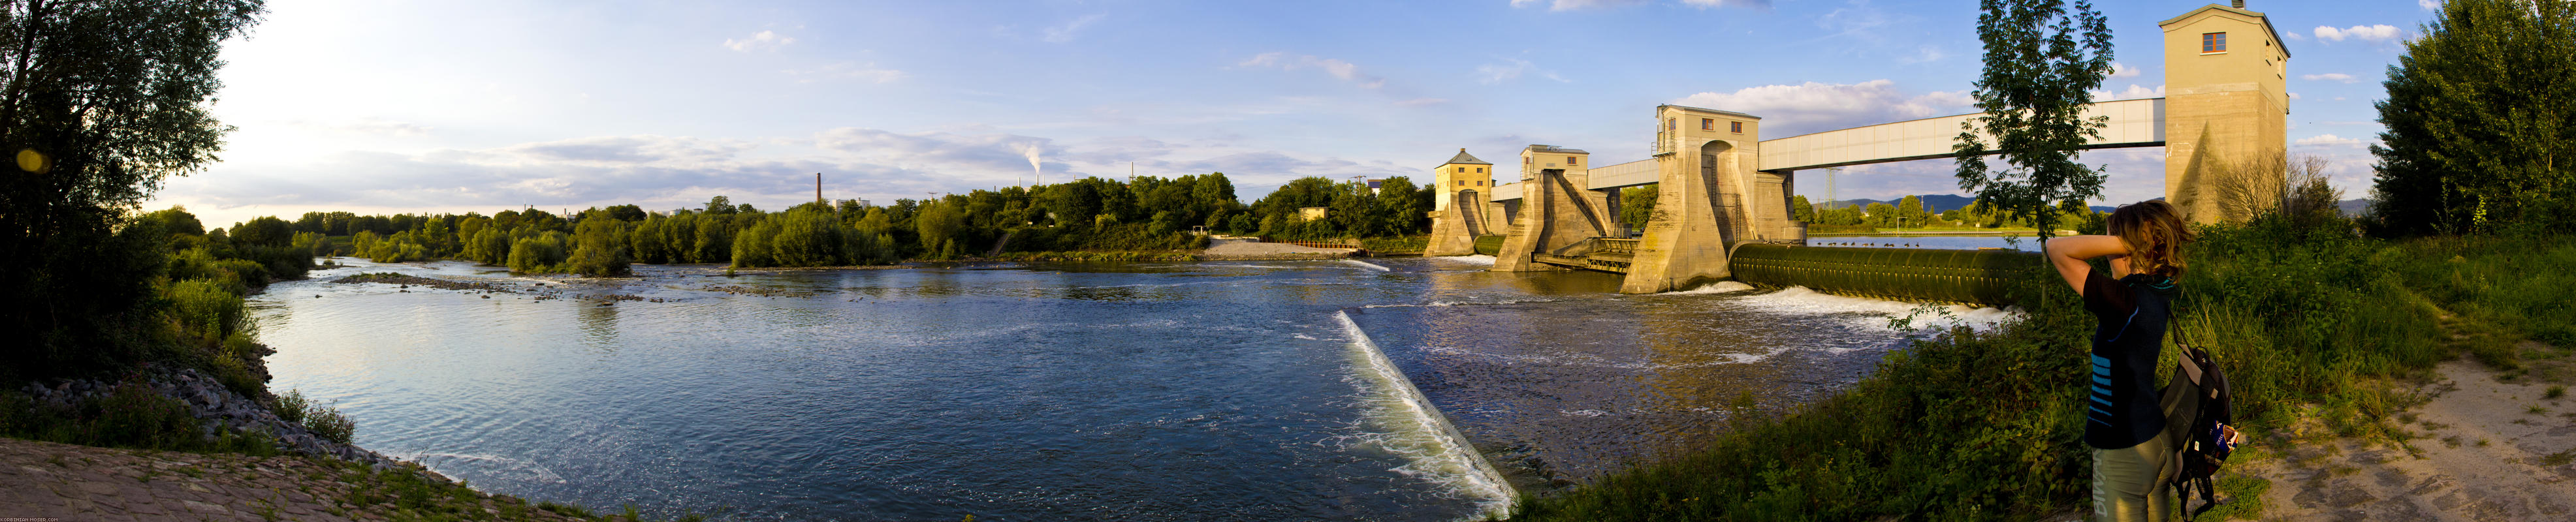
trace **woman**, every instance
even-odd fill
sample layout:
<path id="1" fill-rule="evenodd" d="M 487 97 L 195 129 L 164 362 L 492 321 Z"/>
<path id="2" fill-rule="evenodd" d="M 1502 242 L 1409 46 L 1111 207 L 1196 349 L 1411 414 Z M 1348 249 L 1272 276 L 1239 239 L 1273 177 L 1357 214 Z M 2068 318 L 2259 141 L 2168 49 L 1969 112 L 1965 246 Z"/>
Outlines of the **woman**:
<path id="1" fill-rule="evenodd" d="M 2165 521 L 2171 514 L 2173 497 L 2160 494 L 2159 487 L 2177 473 L 2171 458 L 2173 444 L 2163 434 L 2165 425 L 2155 379 L 2162 343 L 2172 312 L 2169 305 L 2184 267 L 2178 248 L 2193 238 L 2173 206 L 2163 201 L 2148 201 L 2117 208 L 2108 220 L 2108 234 L 2058 238 L 2045 243 L 2046 257 L 2067 283 L 2082 295 L 2086 308 L 2097 317 L 2099 326 L 2092 337 L 2085 442 L 2094 449 L 2093 490 L 2095 521 Z M 2106 256 L 2112 273 L 2107 277 L 2093 271 L 2087 260 Z"/>

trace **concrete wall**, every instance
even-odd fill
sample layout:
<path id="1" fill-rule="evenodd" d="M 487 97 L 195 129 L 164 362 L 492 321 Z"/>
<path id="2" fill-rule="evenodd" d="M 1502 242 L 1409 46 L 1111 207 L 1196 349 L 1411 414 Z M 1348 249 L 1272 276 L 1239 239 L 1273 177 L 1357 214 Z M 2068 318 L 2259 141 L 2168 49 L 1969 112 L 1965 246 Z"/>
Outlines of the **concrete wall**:
<path id="1" fill-rule="evenodd" d="M 1760 194 L 1754 168 L 1760 161 L 1759 118 L 1750 115 L 1688 107 L 1668 105 L 1657 107 L 1658 202 L 1632 258 L 1630 270 L 1620 290 L 1624 293 L 1650 293 L 1686 289 L 1728 277 L 1728 247 L 1755 234 L 1759 205 L 1748 205 Z M 1703 118 L 1715 121 L 1714 131 L 1696 123 Z M 1773 190 L 1787 189 L 1784 176 Z M 1785 198 L 1778 205 L 1778 212 L 1786 212 Z M 1734 132 L 1739 123 L 1743 132 Z"/>
<path id="2" fill-rule="evenodd" d="M 1598 237 L 1610 236 L 1621 232 L 1607 200 L 1599 192 L 1581 188 L 1588 181 L 1581 170 L 1532 167 L 1536 171 L 1523 181 L 1524 196 L 1522 205 L 1497 257 L 1494 271 L 1514 272 L 1566 270 L 1564 268 L 1537 262 L 1533 254 L 1556 253 Z M 1532 165 L 1544 165 L 1547 161 L 1534 161 Z"/>
<path id="3" fill-rule="evenodd" d="M 2254 185 L 2256 190 L 2276 190 L 2284 181 L 2278 172 L 2231 174 L 2226 171 L 2280 157 L 2286 152 L 2286 117 L 2289 107 L 2285 81 L 2288 52 L 2264 14 L 2213 4 L 2161 23 L 2166 79 L 2166 199 L 2177 205 L 2191 222 L 2204 223 L 2249 217 L 2223 215 L 2217 202 L 2220 185 L 2232 182 Z M 2225 33 L 2227 49 L 2203 53 L 2204 34 Z"/>

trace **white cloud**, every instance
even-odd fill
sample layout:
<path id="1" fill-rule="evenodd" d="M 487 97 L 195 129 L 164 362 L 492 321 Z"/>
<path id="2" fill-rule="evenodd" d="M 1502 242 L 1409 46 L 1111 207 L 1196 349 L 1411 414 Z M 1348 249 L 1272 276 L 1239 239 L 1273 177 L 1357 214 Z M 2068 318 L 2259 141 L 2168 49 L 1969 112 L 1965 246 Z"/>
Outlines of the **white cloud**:
<path id="1" fill-rule="evenodd" d="M 1510 0 L 1510 6 L 1517 8 L 1546 3 L 1551 11 L 1565 11 L 1613 8 L 1647 4 L 1650 0 Z M 1771 0 L 1680 0 L 1681 4 L 1701 8 L 1722 7 L 1768 8 L 1771 4 Z"/>
<path id="2" fill-rule="evenodd" d="M 2113 78 L 2122 78 L 2139 76 L 2143 73 L 2140 69 L 2117 62 L 2113 62 L 2114 71 L 2109 76 Z"/>
<path id="3" fill-rule="evenodd" d="M 1494 84 L 1515 79 L 1525 74 L 1536 73 L 1548 79 L 1563 83 L 1571 82 L 1554 72 L 1540 69 L 1530 61 L 1514 58 L 1504 58 L 1509 64 L 1489 64 L 1479 66 L 1477 70 L 1481 83 Z"/>
<path id="4" fill-rule="evenodd" d="M 2348 38 L 2365 41 L 2387 41 L 2395 39 L 2400 35 L 2400 31 L 2395 27 L 2383 24 L 2363 26 L 2359 25 L 2341 29 L 2328 26 L 2319 26 L 2313 30 L 2315 37 L 2322 41 L 2340 41 Z"/>
<path id="5" fill-rule="evenodd" d="M 1928 45 L 1918 46 L 1916 54 L 1896 57 L 1898 62 L 1906 64 L 1927 63 L 1941 60 L 1949 56 L 1938 47 Z"/>
<path id="6" fill-rule="evenodd" d="M 2296 92 L 2288 92 L 2288 97 L 2292 100 L 2298 100 L 2302 98 L 2300 94 Z"/>
<path id="7" fill-rule="evenodd" d="M 839 62 L 812 69 L 781 71 L 787 75 L 805 77 L 798 82 L 808 83 L 821 79 L 854 79 L 867 82 L 883 84 L 901 80 L 909 76 L 906 72 L 899 70 L 880 68 L 873 62 L 862 64 L 855 62 Z"/>
<path id="8" fill-rule="evenodd" d="M 293 125 L 335 132 L 365 134 L 402 137 L 416 137 L 425 135 L 433 128 L 414 123 L 374 117 L 362 117 L 355 120 L 337 123 L 318 123 L 299 120 L 288 122 Z"/>
<path id="9" fill-rule="evenodd" d="M 1044 29 L 1042 39 L 1051 43 L 1063 43 L 1071 41 L 1082 29 L 1102 19 L 1105 15 L 1093 14 L 1078 18 L 1063 24 Z"/>
<path id="10" fill-rule="evenodd" d="M 1385 80 L 1379 77 L 1361 74 L 1356 65 L 1343 60 L 1317 57 L 1310 55 L 1293 55 L 1283 52 L 1271 52 L 1258 55 L 1237 64 L 1238 67 L 1275 68 L 1283 70 L 1294 70 L 1310 67 L 1317 68 L 1336 78 L 1352 82 L 1363 88 L 1375 89 L 1384 85 Z"/>
<path id="11" fill-rule="evenodd" d="M 795 42 L 794 38 L 780 35 L 772 31 L 764 30 L 739 40 L 733 39 L 727 39 L 721 46 L 739 52 L 750 52 L 760 50 L 773 50 Z"/>
<path id="12" fill-rule="evenodd" d="M 2325 73 L 2323 74 L 2310 74 L 2302 75 L 2302 80 L 2316 81 L 2325 80 L 2338 81 L 2344 83 L 2355 83 L 2359 81 L 2357 78 L 2351 75 L 2342 73 Z"/>
<path id="13" fill-rule="evenodd" d="M 2165 96 L 2165 87 L 2161 85 L 2151 88 L 2133 84 L 2125 89 L 2116 93 L 2109 91 L 2095 91 L 2091 93 L 2093 100 L 2099 101 L 2156 98 Z"/>
<path id="14" fill-rule="evenodd" d="M 2374 139 L 2354 138 L 2344 138 L 2334 134 L 2321 134 L 2315 136 L 2294 140 L 2292 145 L 2301 146 L 2344 146 L 2357 147 L 2374 143 Z"/>
<path id="15" fill-rule="evenodd" d="M 1682 4 L 1705 8 L 1730 6 L 1752 8 L 1768 8 L 1772 5 L 1770 0 L 1682 0 Z"/>
<path id="16" fill-rule="evenodd" d="M 1400 106 L 1427 106 L 1445 104 L 1450 102 L 1451 100 L 1439 98 L 1418 98 L 1394 102 Z"/>
<path id="17" fill-rule="evenodd" d="M 2427 11 L 2439 10 L 2441 6 L 2440 2 L 2433 0 L 2418 0 L 2418 6 Z"/>
<path id="18" fill-rule="evenodd" d="M 1964 92 L 1932 92 L 1920 95 L 1910 95 L 1899 90 L 1891 80 L 1880 79 L 1854 84 L 1832 84 L 1809 82 L 1799 85 L 1769 85 L 1740 89 L 1731 93 L 1703 92 L 1676 100 L 1674 104 L 1741 112 L 1763 117 L 1770 136 L 1789 136 L 1825 130 L 1971 112 L 1973 99 Z"/>

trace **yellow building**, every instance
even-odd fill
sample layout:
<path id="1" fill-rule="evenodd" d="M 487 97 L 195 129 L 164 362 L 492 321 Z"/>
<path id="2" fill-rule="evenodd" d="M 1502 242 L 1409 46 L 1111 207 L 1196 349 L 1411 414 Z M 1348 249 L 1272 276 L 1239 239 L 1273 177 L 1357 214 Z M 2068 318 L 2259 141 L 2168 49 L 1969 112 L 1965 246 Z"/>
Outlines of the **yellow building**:
<path id="1" fill-rule="evenodd" d="M 2290 107 L 2286 87 L 2286 64 L 2290 54 L 2265 14 L 2242 9 L 2240 1 L 2234 7 L 2212 4 L 2160 23 L 2164 36 L 2164 62 L 2166 82 L 2166 199 L 2180 207 L 2191 222 L 2203 223 L 2248 217 L 2223 215 L 2218 200 L 2230 192 L 2261 194 L 2278 192 L 2281 173 L 2254 171 L 2286 153 L 2286 115 Z"/>
<path id="2" fill-rule="evenodd" d="M 1432 179 L 1441 191 L 1436 199 L 1434 210 L 1447 210 L 1461 191 L 1473 191 L 1478 194 L 1488 194 L 1493 184 L 1491 169 L 1493 165 L 1469 154 L 1465 149 L 1461 148 L 1458 153 L 1442 165 L 1434 168 Z M 1481 204 L 1485 199 L 1477 198 L 1474 202 Z"/>

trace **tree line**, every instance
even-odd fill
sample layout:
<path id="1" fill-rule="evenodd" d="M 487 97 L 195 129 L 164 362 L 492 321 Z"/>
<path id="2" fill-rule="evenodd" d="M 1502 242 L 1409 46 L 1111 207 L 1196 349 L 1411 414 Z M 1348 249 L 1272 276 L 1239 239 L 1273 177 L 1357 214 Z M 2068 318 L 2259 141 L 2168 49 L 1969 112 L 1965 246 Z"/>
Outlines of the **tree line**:
<path id="1" fill-rule="evenodd" d="M 591 208 L 563 215 L 532 208 L 493 213 L 361 215 L 347 212 L 308 212 L 293 220 L 262 216 L 211 234 L 216 237 L 315 238 L 302 244 L 313 255 L 349 254 L 380 262 L 456 259 L 509 267 L 515 272 L 624 275 L 632 263 L 722 263 L 745 268 L 890 264 L 906 259 L 951 260 L 1014 252 L 1181 250 L 1204 245 L 1199 232 L 1257 235 L 1292 240 L 1394 237 L 1427 233 L 1431 191 L 1402 177 L 1380 180 L 1376 186 L 1309 176 L 1291 181 L 1251 204 L 1240 203 L 1231 180 L 1223 172 L 1170 178 L 1143 176 L 1120 180 L 1091 177 L 1061 184 L 981 190 L 879 206 L 852 200 L 805 203 L 772 213 L 717 195 L 701 206 L 654 212 L 630 204 Z M 1320 219 L 1304 219 L 1301 208 L 1326 208 Z M 328 239 L 345 235 L 345 245 Z"/>

